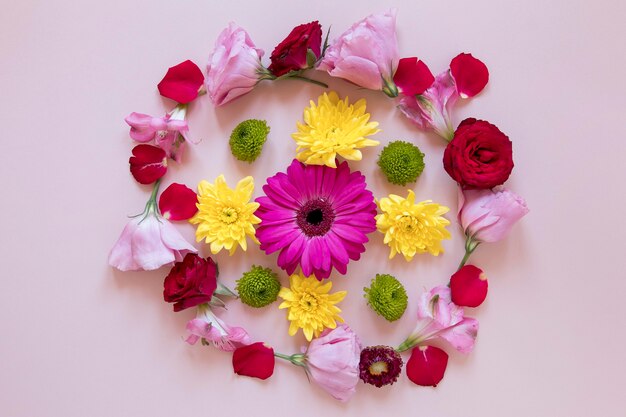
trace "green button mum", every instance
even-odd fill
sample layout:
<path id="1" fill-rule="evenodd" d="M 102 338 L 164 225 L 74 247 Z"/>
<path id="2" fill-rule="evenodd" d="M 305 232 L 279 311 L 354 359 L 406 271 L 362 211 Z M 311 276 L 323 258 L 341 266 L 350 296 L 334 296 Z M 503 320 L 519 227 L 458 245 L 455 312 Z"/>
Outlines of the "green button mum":
<path id="1" fill-rule="evenodd" d="M 236 289 L 242 302 L 247 305 L 257 308 L 266 306 L 277 300 L 277 297 L 280 290 L 281 286 L 276 273 L 269 268 L 265 268 L 253 265 L 250 271 L 243 274 L 242 278 L 237 281 Z"/>
<path id="2" fill-rule="evenodd" d="M 391 322 L 399 319 L 404 313 L 407 307 L 408 299 L 405 288 L 396 278 L 391 275 L 385 274 L 377 274 L 375 278 L 373 279 L 369 288 L 364 288 L 365 293 L 364 296 L 367 300 L 369 306 L 379 315 Z"/>
<path id="3" fill-rule="evenodd" d="M 264 120 L 250 119 L 242 122 L 235 127 L 231 134 L 229 142 L 232 154 L 240 161 L 252 162 L 258 158 L 266 141 L 270 128 Z"/>
<path id="4" fill-rule="evenodd" d="M 405 185 L 411 182 L 415 182 L 423 170 L 425 165 L 423 159 L 424 155 L 417 146 L 405 141 L 393 141 L 382 150 L 377 163 L 389 182 L 398 185 Z"/>

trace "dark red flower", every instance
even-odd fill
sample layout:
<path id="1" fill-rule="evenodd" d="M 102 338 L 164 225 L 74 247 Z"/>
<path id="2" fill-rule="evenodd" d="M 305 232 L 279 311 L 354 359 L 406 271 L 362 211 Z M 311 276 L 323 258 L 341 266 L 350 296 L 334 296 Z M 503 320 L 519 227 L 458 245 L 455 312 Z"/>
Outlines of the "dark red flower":
<path id="1" fill-rule="evenodd" d="M 312 63 L 306 58 L 310 50 L 316 60 L 320 57 L 321 51 L 322 32 L 321 26 L 317 20 L 309 23 L 300 25 L 294 28 L 286 38 L 276 46 L 270 57 L 271 64 L 268 68 L 272 74 L 278 77 L 293 71 L 297 71 L 310 67 Z"/>
<path id="2" fill-rule="evenodd" d="M 400 59 L 397 69 L 394 75 L 393 80 L 401 93 L 408 96 L 420 95 L 430 87 L 434 83 L 435 79 L 427 65 L 416 57 L 409 57 Z"/>
<path id="3" fill-rule="evenodd" d="M 504 183 L 508 178 L 514 166 L 512 156 L 512 144 L 508 137 L 495 126 L 485 121 L 468 118 L 461 123 L 455 132 L 453 138 L 447 146 L 444 153 L 443 162 L 446 172 L 462 186 L 467 188 L 488 189 Z"/>
<path id="4" fill-rule="evenodd" d="M 457 91 L 462 98 L 472 97 L 480 93 L 484 88 L 488 82 L 489 78 L 489 73 L 485 64 L 481 61 L 473 57 L 471 54 L 462 53 L 452 59 L 450 66 L 451 75 L 455 81 Z"/>
<path id="5" fill-rule="evenodd" d="M 254 377 L 264 380 L 272 376 L 275 365 L 275 359 L 273 349 L 261 342 L 257 342 L 249 345 L 238 348 L 234 351 L 232 359 L 234 372 L 239 375 Z"/>
<path id="6" fill-rule="evenodd" d="M 164 150 L 159 147 L 145 144 L 141 144 L 134 147 L 132 151 L 133 156 L 129 160 L 131 174 L 140 184 L 149 184 L 153 183 L 166 174 L 167 170 L 167 156 Z"/>
<path id="7" fill-rule="evenodd" d="M 163 217 L 170 220 L 186 220 L 194 216 L 198 210 L 196 206 L 197 200 L 197 194 L 185 185 L 177 183 L 172 183 L 160 196 L 158 206 Z"/>
<path id="8" fill-rule="evenodd" d="M 217 286 L 217 264 L 209 257 L 205 259 L 193 253 L 188 253 L 184 258 L 182 262 L 176 262 L 164 280 L 164 301 L 174 303 L 173 310 L 176 312 L 205 303 L 210 301 Z"/>
<path id="9" fill-rule="evenodd" d="M 384 385 L 391 385 L 396 381 L 402 369 L 403 361 L 399 353 L 389 346 L 371 346 L 364 348 L 361 352 L 359 366 L 360 379 L 366 383 L 373 385 L 380 388 Z"/>
<path id="10" fill-rule="evenodd" d="M 452 276 L 450 281 L 451 299 L 453 303 L 459 306 L 476 307 L 483 303 L 487 295 L 488 289 L 488 282 L 486 277 L 481 269 L 473 265 L 465 265 L 455 273 Z"/>
<path id="11" fill-rule="evenodd" d="M 417 346 L 412 351 L 411 356 L 408 361 L 406 367 L 406 372 L 409 379 L 416 384 L 422 386 L 436 386 L 442 380 L 447 366 L 448 356 L 446 352 L 434 346 Z"/>
<path id="12" fill-rule="evenodd" d="M 198 66 L 190 60 L 187 60 L 169 69 L 163 79 L 158 83 L 158 89 L 161 95 L 171 99 L 180 103 L 187 103 L 192 101 L 197 98 L 199 89 L 204 85 L 204 75 Z"/>

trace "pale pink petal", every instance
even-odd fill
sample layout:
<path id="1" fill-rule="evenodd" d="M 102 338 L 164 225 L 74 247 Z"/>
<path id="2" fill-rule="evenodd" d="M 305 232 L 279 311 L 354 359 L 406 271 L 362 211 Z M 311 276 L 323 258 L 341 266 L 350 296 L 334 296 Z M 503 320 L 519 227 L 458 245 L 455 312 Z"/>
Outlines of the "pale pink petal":
<path id="1" fill-rule="evenodd" d="M 137 218 L 132 220 L 126 225 L 116 243 L 111 250 L 109 255 L 108 264 L 122 271 L 137 270 L 141 268 L 134 260 L 132 249 L 132 234 L 136 231 L 138 222 L 141 219 Z"/>
<path id="2" fill-rule="evenodd" d="M 439 333 L 439 336 L 449 342 L 454 348 L 463 353 L 467 353 L 472 352 L 479 327 L 479 323 L 476 319 L 470 318 L 465 318 L 456 325 L 445 330 Z"/>
<path id="3" fill-rule="evenodd" d="M 166 264 L 174 262 L 176 258 L 170 249 L 165 245 L 161 239 L 161 235 L 158 218 L 148 214 L 140 223 L 132 238 L 132 247 L 134 259 L 143 270 L 152 270 L 157 269 Z"/>

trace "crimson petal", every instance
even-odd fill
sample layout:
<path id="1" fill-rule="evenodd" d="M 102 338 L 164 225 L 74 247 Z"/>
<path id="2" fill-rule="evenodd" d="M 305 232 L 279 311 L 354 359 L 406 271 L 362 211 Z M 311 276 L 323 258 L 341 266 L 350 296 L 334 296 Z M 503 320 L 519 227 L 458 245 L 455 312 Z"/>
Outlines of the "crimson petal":
<path id="1" fill-rule="evenodd" d="M 142 184 L 149 184 L 153 183 L 166 174 L 167 170 L 167 156 L 164 150 L 155 146 L 145 144 L 141 144 L 134 147 L 132 151 L 133 156 L 129 158 L 130 170 L 136 181 Z"/>
<path id="2" fill-rule="evenodd" d="M 169 68 L 165 76 L 158 84 L 158 89 L 161 95 L 183 104 L 193 101 L 198 95 L 198 91 L 204 82 L 204 75 L 198 66 L 189 59 L 175 66 Z"/>
<path id="3" fill-rule="evenodd" d="M 489 73 L 485 64 L 470 54 L 462 53 L 454 58 L 450 64 L 450 70 L 456 84 L 457 91 L 461 97 L 465 98 L 472 97 L 480 93 L 484 88 L 488 82 L 489 78 Z"/>
<path id="4" fill-rule="evenodd" d="M 177 183 L 172 183 L 161 195 L 159 199 L 159 209 L 162 215 L 167 219 L 176 221 L 179 220 L 186 220 L 194 216 L 198 210 L 196 206 L 197 200 L 197 194 L 185 185 Z"/>
<path id="5" fill-rule="evenodd" d="M 476 307 L 483 303 L 487 295 L 488 289 L 488 282 L 482 270 L 474 265 L 465 265 L 454 274 L 452 276 L 450 282 L 451 298 L 454 303 L 459 306 Z"/>
<path id="6" fill-rule="evenodd" d="M 423 93 L 434 83 L 435 79 L 427 65 L 416 57 L 409 57 L 400 59 L 396 72 L 394 75 L 393 80 L 401 93 L 408 96 L 419 95 Z"/>
<path id="7" fill-rule="evenodd" d="M 446 352 L 439 348 L 432 346 L 418 346 L 413 349 L 410 358 L 407 363 L 406 368 L 407 375 L 410 380 L 416 384 L 422 386 L 431 386 L 435 387 L 442 380 L 447 366 L 448 356 Z"/>

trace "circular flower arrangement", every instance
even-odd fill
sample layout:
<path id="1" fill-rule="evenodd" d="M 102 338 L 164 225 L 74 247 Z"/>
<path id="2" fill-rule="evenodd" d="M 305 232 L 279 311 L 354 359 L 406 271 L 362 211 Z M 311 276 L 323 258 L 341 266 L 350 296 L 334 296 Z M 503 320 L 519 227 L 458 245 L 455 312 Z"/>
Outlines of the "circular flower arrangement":
<path id="1" fill-rule="evenodd" d="M 260 62 L 264 52 L 255 46 L 248 33 L 232 22 L 219 36 L 208 63 L 206 78 L 198 66 L 189 60 L 170 68 L 157 87 L 161 95 L 179 103 L 161 118 L 133 112 L 125 119 L 136 144 L 129 160 L 130 174 L 141 184 L 154 184 L 144 210 L 127 224 L 109 255 L 109 265 L 122 270 L 152 270 L 171 265 L 165 277 L 163 297 L 176 312 L 195 307 L 197 316 L 187 323 L 188 344 L 203 343 L 231 353 L 234 373 L 264 379 L 271 377 L 278 357 L 304 369 L 310 379 L 337 400 L 346 401 L 353 395 L 359 381 L 379 387 L 395 384 L 404 368 L 409 380 L 420 386 L 435 386 L 443 379 L 449 355 L 431 342 L 440 338 L 462 354 L 472 351 L 478 331 L 478 320 L 465 316 L 465 309 L 479 306 L 487 296 L 488 282 L 481 268 L 465 263 L 481 243 L 500 241 L 528 210 L 523 199 L 502 185 L 513 172 L 512 141 L 492 123 L 468 117 L 454 129 L 450 112 L 457 101 L 478 95 L 489 81 L 487 66 L 470 54 L 458 54 L 447 69 L 434 77 L 425 63 L 414 56 L 400 59 L 395 32 L 395 9 L 360 20 L 330 43 L 328 33 L 322 43 L 322 26 L 316 21 L 298 26 L 273 50 L 268 68 Z M 346 274 L 348 264 L 361 258 L 370 233 L 381 232 L 391 259 L 400 253 L 408 263 L 423 252 L 436 256 L 443 252 L 441 241 L 450 238 L 448 208 L 430 200 L 419 202 L 411 189 L 405 197 L 392 194 L 375 199 L 361 172 L 350 169 L 349 162 L 363 159 L 361 149 L 380 145 L 369 137 L 379 132 L 378 123 L 371 120 L 363 99 L 353 103 L 330 90 L 309 104 L 293 136 L 297 149 L 287 169 L 268 178 L 262 187 L 264 195 L 251 202 L 255 184 L 253 177 L 241 178 L 233 189 L 222 174 L 212 182 L 202 180 L 195 191 L 182 184 L 172 183 L 159 195 L 160 184 L 170 161 L 181 162 L 186 143 L 194 143 L 186 120 L 187 104 L 205 93 L 216 106 L 223 105 L 253 90 L 260 81 L 290 78 L 328 86 L 305 75 L 308 70 L 321 70 L 364 88 L 380 91 L 393 99 L 398 109 L 422 130 L 434 132 L 447 142 L 443 160 L 444 169 L 459 186 L 458 220 L 465 234 L 465 255 L 449 280 L 419 295 L 416 328 L 396 348 L 384 345 L 362 347 L 359 337 L 344 323 L 338 304 L 346 299 L 347 291 L 332 291 L 331 274 Z M 265 308 L 281 298 L 278 309 L 286 309 L 291 337 L 301 330 L 309 345 L 302 353 L 281 354 L 262 341 L 255 342 L 244 328 L 228 325 L 219 316 L 227 297 L 236 297 L 251 308 Z M 196 239 L 209 245 L 211 253 L 245 251 L 252 242 L 267 254 L 278 253 L 277 266 L 289 275 L 288 286 L 283 286 L 278 274 L 271 268 L 252 265 L 231 290 L 218 281 L 219 268 L 211 257 L 202 258 L 195 247 L 185 240 L 170 221 L 188 221 L 196 226 Z M 421 149 L 409 142 L 393 141 L 381 150 L 377 164 L 389 183 L 404 185 L 415 182 L 425 167 Z M 393 275 L 377 274 L 363 293 L 367 305 L 389 322 L 401 319 L 408 305 L 407 290 Z M 243 120 L 233 131 L 228 144 L 235 159 L 253 163 L 260 154 L 271 129 L 264 120 Z M 411 351 L 406 363 L 401 354 Z"/>

